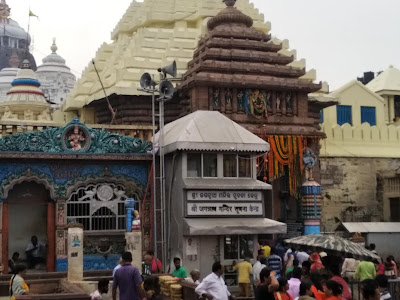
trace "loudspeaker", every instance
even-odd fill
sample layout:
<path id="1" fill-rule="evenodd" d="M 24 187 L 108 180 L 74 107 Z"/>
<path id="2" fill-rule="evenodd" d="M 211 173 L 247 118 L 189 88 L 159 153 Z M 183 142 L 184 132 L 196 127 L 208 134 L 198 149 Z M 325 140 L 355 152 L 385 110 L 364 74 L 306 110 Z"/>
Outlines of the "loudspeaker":
<path id="1" fill-rule="evenodd" d="M 163 97 L 167 98 L 171 98 L 173 95 L 175 91 L 175 89 L 171 82 L 167 81 L 164 81 L 160 83 L 159 87 L 160 95 Z"/>
<path id="2" fill-rule="evenodd" d="M 141 78 L 140 81 L 140 83 L 141 87 L 145 89 L 151 86 L 154 87 L 155 87 L 156 83 L 152 80 L 152 76 L 148 73 L 144 73 Z"/>
<path id="3" fill-rule="evenodd" d="M 175 61 L 169 65 L 164 67 L 160 69 L 158 69 L 158 71 L 164 73 L 164 77 L 167 73 L 168 74 L 175 78 L 177 75 L 177 70 L 176 61 Z"/>

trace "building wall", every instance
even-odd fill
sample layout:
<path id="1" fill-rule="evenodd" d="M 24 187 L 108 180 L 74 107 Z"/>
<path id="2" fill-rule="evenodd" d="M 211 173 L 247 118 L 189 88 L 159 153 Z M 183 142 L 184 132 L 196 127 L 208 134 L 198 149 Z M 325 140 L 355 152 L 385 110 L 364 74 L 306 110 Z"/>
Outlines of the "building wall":
<path id="1" fill-rule="evenodd" d="M 400 250 L 399 245 L 400 233 L 368 233 L 366 236 L 366 242 L 369 244 L 374 243 L 376 246 L 376 250 L 379 255 L 385 259 L 388 255 L 392 255 L 396 258 L 400 257 Z"/>
<path id="2" fill-rule="evenodd" d="M 381 177 L 385 177 L 391 173 L 396 174 L 400 168 L 400 158 L 366 158 L 353 157 L 321 157 L 320 162 L 321 178 L 321 182 L 323 193 L 322 216 L 322 223 L 321 230 L 325 232 L 330 232 L 336 229 L 340 222 L 345 221 L 351 222 L 364 221 L 390 221 L 390 212 L 388 212 L 388 190 L 380 183 Z"/>

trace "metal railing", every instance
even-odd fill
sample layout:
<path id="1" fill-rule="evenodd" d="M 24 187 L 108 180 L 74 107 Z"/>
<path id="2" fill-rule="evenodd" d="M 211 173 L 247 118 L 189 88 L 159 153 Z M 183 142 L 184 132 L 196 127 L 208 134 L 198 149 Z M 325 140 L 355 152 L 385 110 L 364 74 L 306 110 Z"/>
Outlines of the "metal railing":
<path id="1" fill-rule="evenodd" d="M 353 298 L 353 300 L 363 300 L 362 292 L 361 287 L 361 282 L 357 281 L 353 281 L 348 284 L 350 288 Z M 400 300 L 399 296 L 400 280 L 400 279 L 393 279 L 389 280 L 389 291 L 393 300 Z"/>

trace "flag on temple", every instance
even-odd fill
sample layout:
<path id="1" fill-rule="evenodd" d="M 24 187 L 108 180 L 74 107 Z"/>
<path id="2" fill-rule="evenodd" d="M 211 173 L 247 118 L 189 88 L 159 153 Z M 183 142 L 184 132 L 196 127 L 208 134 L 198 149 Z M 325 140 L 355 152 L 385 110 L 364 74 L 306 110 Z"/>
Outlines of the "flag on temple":
<path id="1" fill-rule="evenodd" d="M 29 17 L 35 17 L 39 19 L 40 18 L 36 15 L 30 10 L 29 11 Z"/>

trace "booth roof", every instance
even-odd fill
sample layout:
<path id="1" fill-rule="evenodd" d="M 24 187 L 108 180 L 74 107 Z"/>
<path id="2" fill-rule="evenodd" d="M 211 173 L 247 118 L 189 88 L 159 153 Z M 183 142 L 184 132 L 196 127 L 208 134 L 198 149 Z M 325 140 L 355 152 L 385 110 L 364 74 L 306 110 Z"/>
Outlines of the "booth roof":
<path id="1" fill-rule="evenodd" d="M 225 116 L 219 112 L 213 111 L 197 111 L 164 126 L 164 150 L 166 154 L 179 150 L 196 151 L 216 151 L 239 152 L 247 152 L 264 153 L 269 151 L 270 147 L 268 143 Z M 160 133 L 158 132 L 155 137 L 155 143 L 159 142 Z"/>
<path id="2" fill-rule="evenodd" d="M 357 232 L 364 233 L 400 233 L 400 222 L 343 222 L 342 224 L 346 229 L 349 233 L 353 233 Z"/>

